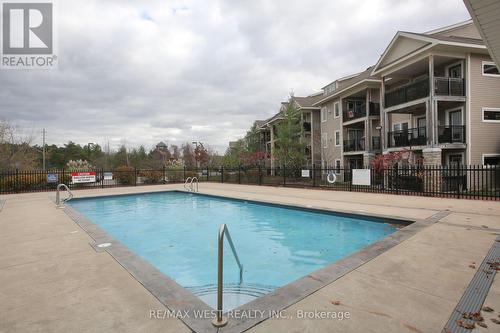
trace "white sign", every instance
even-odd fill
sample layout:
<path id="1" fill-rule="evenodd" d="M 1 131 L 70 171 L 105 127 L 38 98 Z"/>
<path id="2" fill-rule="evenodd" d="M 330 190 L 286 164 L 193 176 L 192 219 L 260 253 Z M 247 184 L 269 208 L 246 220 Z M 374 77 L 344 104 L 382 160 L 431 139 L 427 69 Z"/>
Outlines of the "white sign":
<path id="1" fill-rule="evenodd" d="M 72 172 L 71 174 L 73 183 L 88 183 L 95 182 L 96 180 L 96 172 Z"/>
<path id="2" fill-rule="evenodd" d="M 355 185 L 361 185 L 370 186 L 371 184 L 371 170 L 369 169 L 353 169 L 352 172 L 352 184 Z"/>
<path id="3" fill-rule="evenodd" d="M 103 179 L 106 180 L 113 180 L 113 173 L 111 172 L 104 172 Z"/>
<path id="4" fill-rule="evenodd" d="M 311 177 L 310 176 L 310 170 L 301 170 L 301 173 L 302 177 L 307 178 Z"/>

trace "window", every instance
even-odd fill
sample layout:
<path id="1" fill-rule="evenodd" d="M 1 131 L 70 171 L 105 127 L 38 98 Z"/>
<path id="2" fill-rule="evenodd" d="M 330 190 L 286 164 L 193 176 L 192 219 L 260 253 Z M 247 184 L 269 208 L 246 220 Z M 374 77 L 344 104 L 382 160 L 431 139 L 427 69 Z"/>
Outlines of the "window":
<path id="1" fill-rule="evenodd" d="M 336 131 L 335 132 L 335 146 L 340 146 L 340 131 L 338 130 Z"/>
<path id="2" fill-rule="evenodd" d="M 339 102 L 335 102 L 334 107 L 334 117 L 336 118 L 340 117 L 340 113 Z"/>
<path id="3" fill-rule="evenodd" d="M 322 133 L 322 144 L 323 148 L 327 148 L 328 147 L 327 134 L 328 133 Z"/>
<path id="4" fill-rule="evenodd" d="M 321 110 L 321 122 L 326 122 L 327 120 L 327 109 L 326 107 L 322 107 Z"/>
<path id="5" fill-rule="evenodd" d="M 498 68 L 495 64 L 494 62 L 483 62 L 482 65 L 482 71 L 484 76 L 500 76 L 500 73 Z"/>
<path id="6" fill-rule="evenodd" d="M 394 129 L 395 132 L 400 131 L 404 131 L 408 130 L 408 123 L 406 122 L 404 123 L 397 123 L 393 125 Z"/>
<path id="7" fill-rule="evenodd" d="M 500 165 L 500 154 L 485 154 L 481 157 L 483 157 L 483 165 L 487 165 L 494 166 Z"/>
<path id="8" fill-rule="evenodd" d="M 482 109 L 483 115 L 483 122 L 500 122 L 500 108 L 484 108 Z"/>
<path id="9" fill-rule="evenodd" d="M 335 162 L 335 172 L 336 174 L 340 174 L 341 172 L 341 161 L 338 159 L 336 159 Z"/>

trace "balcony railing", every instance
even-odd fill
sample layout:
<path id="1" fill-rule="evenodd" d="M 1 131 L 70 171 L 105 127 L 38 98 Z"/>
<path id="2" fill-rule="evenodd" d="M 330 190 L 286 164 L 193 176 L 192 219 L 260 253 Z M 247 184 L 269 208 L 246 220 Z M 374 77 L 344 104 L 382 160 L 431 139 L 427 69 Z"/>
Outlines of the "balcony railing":
<path id="1" fill-rule="evenodd" d="M 448 126 L 438 126 L 438 142 L 441 143 L 465 143 L 465 126 L 461 125 L 450 125 Z"/>
<path id="2" fill-rule="evenodd" d="M 465 96 L 465 79 L 461 78 L 439 77 L 435 77 L 435 95 L 444 96 Z"/>
<path id="3" fill-rule="evenodd" d="M 311 123 L 309 122 L 303 122 L 303 128 L 304 132 L 311 132 Z"/>
<path id="4" fill-rule="evenodd" d="M 396 105 L 401 104 L 422 98 L 429 96 L 429 79 L 425 78 L 392 90 L 387 92 L 385 95 L 385 107 L 390 107 Z"/>
<path id="5" fill-rule="evenodd" d="M 403 130 L 388 132 L 388 144 L 387 142 L 389 148 L 393 147 L 397 147 L 418 146 L 427 144 L 426 129 L 424 126 L 419 128 L 415 128 Z"/>
<path id="6" fill-rule="evenodd" d="M 378 151 L 376 150 L 381 150 L 381 141 L 379 136 L 375 137 L 372 137 L 372 150 Z"/>
<path id="7" fill-rule="evenodd" d="M 367 116 L 366 115 L 366 107 L 365 103 L 360 105 L 356 105 L 353 109 L 347 110 L 343 112 L 343 121 L 345 122 L 356 119 Z"/>
<path id="8" fill-rule="evenodd" d="M 405 103 L 429 96 L 429 79 L 425 78 L 409 84 L 399 87 L 387 92 L 385 95 L 385 107 L 389 107 Z M 465 96 L 465 78 L 435 77 L 434 84 L 435 95 L 442 96 Z"/>
<path id="9" fill-rule="evenodd" d="M 372 116 L 380 116 L 380 103 L 369 102 L 369 115 Z"/>
<path id="10" fill-rule="evenodd" d="M 364 151 L 365 149 L 365 143 L 364 139 L 353 139 L 351 140 L 344 140 L 344 152 Z"/>

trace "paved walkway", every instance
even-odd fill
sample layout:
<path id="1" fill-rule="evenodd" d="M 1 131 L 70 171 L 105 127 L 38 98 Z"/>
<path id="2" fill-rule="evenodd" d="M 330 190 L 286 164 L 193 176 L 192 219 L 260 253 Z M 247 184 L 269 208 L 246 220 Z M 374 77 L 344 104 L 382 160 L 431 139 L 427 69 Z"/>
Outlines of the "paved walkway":
<path id="1" fill-rule="evenodd" d="M 200 192 L 243 198 L 371 214 L 396 216 L 413 219 L 424 219 L 446 209 L 451 213 L 440 221 L 287 309 L 287 313 L 294 318 L 266 320 L 249 331 L 256 332 L 440 332 L 475 272 L 477 268 L 500 231 L 500 203 L 494 202 L 430 198 L 253 186 L 201 183 Z M 50 199 L 54 192 L 2 196 L 0 200 L 6 201 L 0 214 L 0 332 L 7 332 L 101 332 L 105 331 L 128 332 L 189 332 L 188 328 L 178 319 L 150 319 L 150 309 L 163 309 L 162 304 L 157 300 L 124 269 L 106 253 L 97 253 L 89 246 L 90 238 L 63 212 L 55 208 Z M 182 184 L 166 186 L 140 187 L 75 191 L 76 197 L 182 188 Z M 342 320 L 296 318 L 300 311 L 348 311 L 351 318 Z M 497 278 L 485 303 L 500 313 L 500 284 Z M 493 323 L 489 323 L 491 333 L 496 328 Z"/>

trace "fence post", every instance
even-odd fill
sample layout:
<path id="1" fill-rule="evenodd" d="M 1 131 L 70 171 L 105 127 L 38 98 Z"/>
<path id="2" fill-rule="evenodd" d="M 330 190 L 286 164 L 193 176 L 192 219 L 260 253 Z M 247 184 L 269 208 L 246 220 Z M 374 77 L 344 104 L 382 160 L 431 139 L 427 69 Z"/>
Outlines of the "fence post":
<path id="1" fill-rule="evenodd" d="M 207 176 L 207 181 L 209 181 L 209 177 L 210 175 L 209 174 L 210 170 L 209 172 L 209 167 L 207 164 L 207 174 L 206 178 Z"/>
<path id="2" fill-rule="evenodd" d="M 221 183 L 224 183 L 224 168 L 222 165 L 220 169 L 221 171 Z"/>
<path id="3" fill-rule="evenodd" d="M 19 193 L 20 188 L 19 175 L 19 171 L 16 167 L 16 176 L 15 180 L 16 178 L 15 185 L 16 193 Z"/>
<path id="4" fill-rule="evenodd" d="M 241 184 L 241 165 L 238 165 L 238 184 Z"/>
<path id="5" fill-rule="evenodd" d="M 315 169 L 315 165 L 313 162 L 312 166 L 311 175 L 312 173 L 313 183 L 313 187 L 317 186 L 316 185 Z"/>
<path id="6" fill-rule="evenodd" d="M 183 169 L 183 182 L 185 182 L 186 178 L 186 167 L 184 164 Z"/>
<path id="7" fill-rule="evenodd" d="M 259 163 L 258 170 L 258 184 L 261 185 L 262 185 L 262 173 L 261 166 Z"/>
<path id="8" fill-rule="evenodd" d="M 283 169 L 283 185 L 285 188 L 286 184 L 286 168 L 284 164 Z"/>
<path id="9" fill-rule="evenodd" d="M 104 168 L 101 168 L 101 188 L 104 188 Z"/>
<path id="10" fill-rule="evenodd" d="M 350 176 L 349 187 L 349 191 L 353 191 L 352 190 L 353 174 L 352 167 L 350 167 L 349 172 Z"/>
<path id="11" fill-rule="evenodd" d="M 138 168 L 134 167 L 134 171 L 135 181 L 135 186 L 137 186 L 137 177 L 138 179 L 137 169 Z"/>

